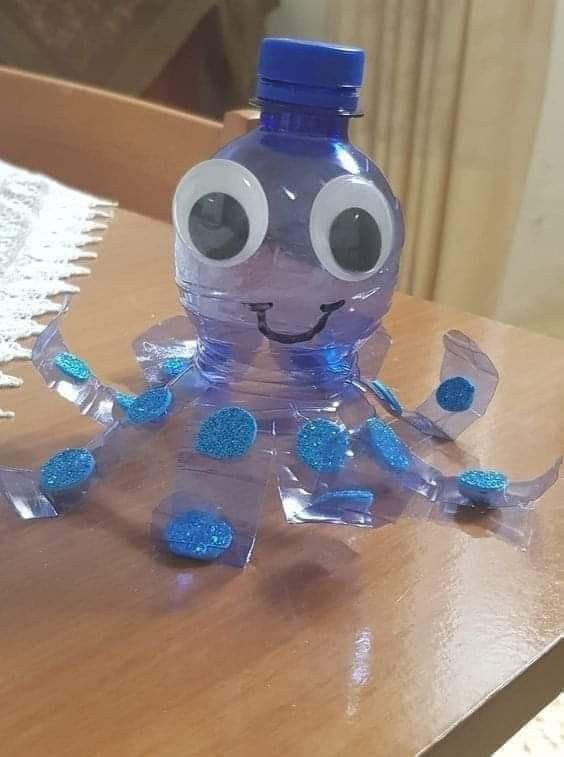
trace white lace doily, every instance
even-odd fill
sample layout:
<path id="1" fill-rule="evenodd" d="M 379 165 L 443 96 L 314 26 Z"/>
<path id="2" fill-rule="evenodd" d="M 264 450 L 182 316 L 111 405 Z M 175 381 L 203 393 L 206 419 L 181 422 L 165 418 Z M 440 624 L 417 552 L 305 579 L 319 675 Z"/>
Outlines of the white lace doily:
<path id="1" fill-rule="evenodd" d="M 81 259 L 96 258 L 96 253 L 86 248 L 102 240 L 100 234 L 107 226 L 115 203 L 91 196 L 63 185 L 45 176 L 32 173 L 0 161 L 0 365 L 13 360 L 31 359 L 31 350 L 18 343 L 21 339 L 39 334 L 45 327 L 34 319 L 39 316 L 60 311 L 62 306 L 51 299 L 55 295 L 77 293 L 80 287 L 63 280 L 69 277 L 89 274 L 89 269 L 74 262 Z M 0 388 L 21 386 L 22 380 L 16 376 L 6 374 L 0 370 Z M 13 417 L 13 412 L 0 408 L 0 418 Z"/>

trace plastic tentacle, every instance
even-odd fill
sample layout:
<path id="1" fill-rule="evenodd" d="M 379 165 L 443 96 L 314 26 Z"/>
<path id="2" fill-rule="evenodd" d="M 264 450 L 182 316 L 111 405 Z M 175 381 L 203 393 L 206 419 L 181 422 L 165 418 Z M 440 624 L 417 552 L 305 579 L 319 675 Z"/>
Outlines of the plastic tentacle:
<path id="1" fill-rule="evenodd" d="M 490 359 L 471 338 L 458 331 L 448 331 L 443 338 L 445 349 L 441 367 L 439 385 L 424 402 L 412 411 L 405 409 L 390 388 L 378 380 L 359 382 L 359 388 L 372 393 L 387 412 L 414 428 L 423 435 L 446 440 L 454 440 L 467 428 L 485 413 L 495 393 L 499 378 L 498 372 Z M 463 379 L 472 389 L 473 394 L 471 402 L 467 409 L 452 411 L 441 406 L 438 401 L 437 388 L 453 378 Z"/>
<path id="2" fill-rule="evenodd" d="M 521 481 L 508 481 L 503 492 L 482 496 L 479 502 L 474 502 L 459 489 L 457 477 L 446 477 L 441 488 L 439 500 L 447 512 L 452 513 L 460 507 L 505 508 L 527 508 L 547 492 L 546 491 L 556 483 L 562 463 L 562 457 L 559 457 L 549 469 L 539 476 L 533 479 Z"/>
<path id="3" fill-rule="evenodd" d="M 55 498 L 44 493 L 40 487 L 40 470 L 8 467 L 0 467 L 0 493 L 10 503 L 17 514 L 23 519 L 29 520 L 34 519 L 53 518 L 71 509 L 69 499 L 65 497 L 59 501 Z M 112 427 L 111 426 L 87 444 L 85 448 L 93 454 L 95 458 L 103 443 L 105 435 L 109 433 Z M 114 422 L 113 427 L 117 426 L 118 422 Z"/>
<path id="4" fill-rule="evenodd" d="M 198 445 L 198 435 L 205 421 L 230 404 L 230 394 L 211 390 L 192 401 L 183 426 L 182 440 L 178 452 L 171 494 L 159 503 L 153 512 L 153 534 L 156 541 L 167 551 L 178 555 L 189 556 L 185 548 L 191 537 L 185 533 L 186 541 L 178 529 L 176 547 L 171 546 L 170 537 L 165 536 L 169 525 L 175 521 L 196 516 L 218 521 L 228 525 L 232 536 L 230 546 L 212 559 L 241 568 L 249 559 L 254 545 L 272 460 L 272 429 L 262 424 L 260 419 L 241 403 L 240 409 L 247 410 L 256 420 L 258 433 L 251 445 L 241 456 L 218 458 Z M 171 387 L 188 383 L 186 372 Z M 216 441 L 219 450 L 225 441 L 219 431 Z M 196 381 L 203 381 L 194 370 Z"/>
<path id="5" fill-rule="evenodd" d="M 370 343 L 371 347 L 371 368 L 377 375 L 382 367 L 392 343 L 392 340 L 389 334 L 383 326 L 379 326 L 379 327 L 371 339 Z"/>
<path id="6" fill-rule="evenodd" d="M 177 316 L 166 320 L 152 327 L 135 339 L 132 346 L 136 359 L 143 372 L 146 382 L 151 385 L 161 384 L 174 376 L 162 369 L 166 360 L 179 359 L 177 366 L 186 370 L 192 366 L 196 343 L 190 331 L 188 319 L 183 316 Z"/>
<path id="7" fill-rule="evenodd" d="M 0 494 L 4 496 L 20 516 L 25 519 L 53 517 L 72 509 L 96 480 L 104 477 L 117 467 L 130 453 L 134 453 L 141 442 L 159 428 L 160 424 L 149 423 L 135 424 L 128 420 L 127 411 L 105 425 L 104 430 L 84 446 L 95 458 L 95 471 L 84 487 L 59 495 L 45 494 L 40 487 L 40 470 L 0 467 Z M 194 398 L 206 390 L 209 385 L 193 370 L 181 375 L 167 385 L 172 395 L 171 413 L 187 411 Z M 46 343 L 40 349 L 38 358 L 47 381 L 51 381 L 51 371 L 56 369 L 50 363 L 51 357 L 65 347 L 56 326 L 47 335 Z M 93 395 L 81 395 L 75 401 L 89 416 L 93 410 L 101 406 L 94 401 L 89 405 L 85 402 Z M 62 382 L 55 378 L 52 385 L 59 391 L 62 385 L 68 384 L 72 390 L 75 386 L 69 382 Z M 101 386 L 100 393 L 107 391 L 111 402 L 113 390 Z M 66 387 L 61 392 L 65 397 Z M 94 414 L 95 419 L 99 419 L 99 414 Z M 86 383 L 92 386 L 90 378 Z"/>
<path id="8" fill-rule="evenodd" d="M 0 468 L 0 492 L 8 501 L 21 518 L 26 519 L 57 517 L 58 512 L 51 500 L 42 493 L 38 485 L 38 474 L 34 470 L 11 468 Z"/>
<path id="9" fill-rule="evenodd" d="M 107 426 L 113 422 L 114 390 L 104 384 L 91 372 L 85 381 L 77 381 L 68 376 L 57 367 L 55 360 L 58 355 L 71 352 L 64 341 L 60 332 L 59 325 L 62 313 L 51 321 L 35 342 L 32 352 L 32 362 L 49 388 L 55 391 L 66 400 L 77 406 L 81 413 L 91 418 L 102 425 Z"/>

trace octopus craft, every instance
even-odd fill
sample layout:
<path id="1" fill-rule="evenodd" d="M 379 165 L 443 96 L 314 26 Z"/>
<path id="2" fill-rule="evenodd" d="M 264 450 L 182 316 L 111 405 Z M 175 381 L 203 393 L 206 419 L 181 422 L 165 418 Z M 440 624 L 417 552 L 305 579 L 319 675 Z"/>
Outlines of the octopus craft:
<path id="1" fill-rule="evenodd" d="M 262 107 L 259 127 L 188 171 L 178 185 L 173 202 L 176 278 L 184 313 L 146 331 L 132 345 L 148 386 L 140 395 L 127 395 L 103 383 L 62 340 L 59 317 L 50 323 L 35 344 L 32 361 L 47 384 L 101 426 L 100 434 L 83 447 L 60 450 L 36 470 L 0 468 L 0 491 L 23 518 L 54 517 L 74 508 L 99 487 L 111 494 L 113 470 L 131 479 L 131 496 L 155 497 L 151 531 L 159 547 L 179 557 L 244 566 L 254 546 L 266 485 L 273 478 L 288 523 L 326 523 L 373 527 L 391 523 L 406 512 L 450 518 L 463 511 L 520 517 L 557 480 L 561 459 L 536 480 L 512 482 L 502 472 L 474 467 L 443 472 L 427 459 L 436 453 L 446 462 L 448 444 L 484 414 L 495 393 L 499 376 L 491 361 L 470 338 L 455 330 L 446 333 L 438 387 L 417 409 L 409 410 L 383 381 L 362 376 L 358 364 L 359 350 L 372 339 L 371 370 L 377 376 L 391 342 L 382 325 L 396 282 L 404 232 L 401 209 L 380 169 L 348 141 L 347 128 L 356 106 L 362 75 L 362 50 L 310 42 L 266 39 L 261 50 L 256 102 Z"/>

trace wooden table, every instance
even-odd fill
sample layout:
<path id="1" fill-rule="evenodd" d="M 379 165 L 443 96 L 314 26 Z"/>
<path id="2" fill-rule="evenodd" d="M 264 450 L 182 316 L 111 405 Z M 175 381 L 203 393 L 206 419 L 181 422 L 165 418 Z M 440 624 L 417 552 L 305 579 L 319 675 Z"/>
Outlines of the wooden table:
<path id="1" fill-rule="evenodd" d="M 459 527 L 407 519 L 378 531 L 322 526 L 287 526 L 271 498 L 252 564 L 242 572 L 220 566 L 196 567 L 158 558 L 147 533 L 152 501 L 117 505 L 110 500 L 59 520 L 23 522 L 4 506 L 0 510 L 1 550 L 0 595 L 1 603 L 0 752 L 3 757 L 65 757 L 314 756 L 413 755 L 428 747 L 433 755 L 486 755 L 556 694 L 563 683 L 564 484 L 559 483 L 538 504 L 536 547 L 529 553 L 484 533 L 469 533 Z M 396 340 L 382 376 L 412 405 L 434 387 L 442 351 L 441 334 L 448 328 L 460 328 L 479 341 L 497 364 L 503 379 L 489 413 L 463 436 L 461 444 L 515 477 L 539 474 L 564 448 L 564 343 L 398 295 L 386 324 Z M 171 231 L 167 224 L 120 210 L 64 323 L 65 337 L 106 380 L 138 390 L 140 382 L 128 344 L 142 329 L 179 311 L 171 273 Z M 17 419 L 0 425 L 2 464 L 36 464 L 58 448 L 89 439 L 94 427 L 42 385 L 29 366 L 22 366 L 26 386 L 8 397 Z"/>

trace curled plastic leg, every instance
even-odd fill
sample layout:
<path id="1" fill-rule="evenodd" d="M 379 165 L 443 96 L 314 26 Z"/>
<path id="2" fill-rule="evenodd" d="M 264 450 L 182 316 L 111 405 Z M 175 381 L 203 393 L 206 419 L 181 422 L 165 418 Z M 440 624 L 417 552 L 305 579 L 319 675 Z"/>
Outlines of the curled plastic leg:
<path id="1" fill-rule="evenodd" d="M 191 335 L 186 317 L 178 316 L 167 320 L 151 328 L 135 339 L 132 345 L 137 361 L 141 368 L 148 384 L 153 385 L 165 383 L 175 378 L 192 367 L 196 346 L 196 342 Z"/>
<path id="2" fill-rule="evenodd" d="M 179 452 L 173 494 L 164 499 L 154 511 L 152 532 L 156 542 L 162 550 L 175 556 L 209 562 L 214 561 L 242 568 L 248 561 L 254 545 L 272 458 L 272 451 L 262 447 L 256 422 L 252 414 L 243 408 L 218 405 L 217 401 L 208 402 L 202 401 L 192 407 L 188 427 L 185 432 L 183 445 Z"/>
<path id="3" fill-rule="evenodd" d="M 74 508 L 87 492 L 97 473 L 96 457 L 101 448 L 103 437 L 99 437 L 83 448 L 68 448 L 53 455 L 37 469 L 0 468 L 0 491 L 20 516 L 24 519 L 49 518 L 57 516 Z"/>
<path id="4" fill-rule="evenodd" d="M 376 528 L 395 521 L 404 511 L 411 495 L 400 486 L 394 473 L 383 466 L 378 470 L 366 454 L 365 446 L 357 430 L 349 431 L 342 419 L 357 415 L 363 403 L 355 402 L 352 414 L 350 406 L 338 409 L 342 421 L 337 421 L 332 413 L 324 412 L 297 417 L 297 433 L 280 440 L 277 451 L 277 481 L 279 493 L 286 520 L 290 523 L 331 523 Z"/>
<path id="5" fill-rule="evenodd" d="M 495 471 L 474 470 L 464 471 L 457 476 L 445 478 L 441 488 L 440 499 L 447 513 L 452 513 L 462 507 L 467 508 L 525 508 L 538 499 L 558 480 L 562 459 L 560 457 L 546 472 L 534 479 L 523 481 L 509 481 L 503 473 Z"/>
<path id="6" fill-rule="evenodd" d="M 562 459 L 558 459 L 549 470 L 539 477 L 528 481 L 510 482 L 504 474 L 498 471 L 478 469 L 465 470 L 454 476 L 446 476 L 437 468 L 420 459 L 396 434 L 393 428 L 377 418 L 371 418 L 355 433 L 357 443 L 379 468 L 398 476 L 401 486 L 422 495 L 429 500 L 438 502 L 448 508 L 462 506 L 511 507 L 525 507 L 543 495 L 557 481 Z"/>
<path id="7" fill-rule="evenodd" d="M 278 450 L 278 488 L 287 520 L 292 523 L 324 522 L 374 527 L 393 521 L 406 512 L 418 517 L 450 518 L 461 509 L 508 511 L 508 514 L 481 521 L 484 527 L 513 539 L 526 531 L 521 513 L 556 481 L 561 462 L 557 461 L 545 474 L 531 481 L 511 482 L 502 473 L 477 469 L 464 470 L 456 475 L 447 475 L 438 468 L 422 460 L 395 431 L 394 427 L 376 416 L 368 417 L 351 430 L 328 415 L 321 413 L 301 422 L 296 435 Z M 411 504 L 412 494 L 420 495 Z"/>
<path id="8" fill-rule="evenodd" d="M 79 506 L 95 482 L 105 479 L 124 462 L 144 452 L 145 456 L 142 468 L 150 476 L 160 475 L 165 469 L 172 449 L 178 449 L 191 403 L 204 389 L 205 385 L 195 373 L 186 372 L 168 386 L 153 388 L 135 398 L 133 402 L 94 439 L 83 447 L 63 449 L 54 454 L 35 470 L 28 469 L 0 468 L 0 491 L 20 516 L 27 519 L 53 517 L 67 512 Z M 174 430 L 167 436 L 165 429 L 173 419 Z"/>
<path id="9" fill-rule="evenodd" d="M 372 476 L 380 476 L 385 475 L 395 479 L 395 485 L 402 490 L 418 494 L 431 502 L 435 500 L 440 492 L 444 477 L 439 469 L 422 460 L 413 451 L 395 432 L 392 426 L 387 424 L 378 417 L 369 418 L 353 435 L 353 448 L 357 456 L 364 456 L 372 467 Z"/>
<path id="10" fill-rule="evenodd" d="M 324 474 L 312 477 L 305 473 L 301 465 L 288 459 L 277 471 L 277 480 L 279 495 L 287 522 L 292 524 L 321 523 L 377 528 L 396 521 L 405 510 L 410 496 L 399 487 L 392 477 L 383 474 L 370 476 L 362 473 L 358 464 L 352 466 L 351 470 L 334 475 Z"/>
<path id="11" fill-rule="evenodd" d="M 450 331 L 443 337 L 445 350 L 440 373 L 440 382 L 436 390 L 414 411 L 405 410 L 392 390 L 379 380 L 361 382 L 361 388 L 370 391 L 390 414 L 413 427 L 423 435 L 443 439 L 454 440 L 476 420 L 484 415 L 495 393 L 499 378 L 497 371 L 491 361 L 475 342 L 459 331 Z"/>
<path id="12" fill-rule="evenodd" d="M 550 469 L 540 476 L 532 480 L 515 482 L 510 481 L 501 472 L 476 470 L 464 471 L 457 476 L 445 478 L 440 497 L 428 516 L 439 521 L 454 522 L 474 535 L 486 532 L 495 534 L 514 544 L 524 547 L 530 546 L 534 522 L 532 515 L 534 501 L 541 497 L 557 480 L 562 460 L 558 459 Z"/>
<path id="13" fill-rule="evenodd" d="M 38 483 L 38 473 L 32 470 L 9 468 L 1 468 L 0 473 L 0 491 L 10 503 L 21 518 L 26 519 L 57 517 L 58 513 L 52 502 L 40 489 Z"/>
<path id="14" fill-rule="evenodd" d="M 557 481 L 562 459 L 557 460 L 551 468 L 542 475 L 532 480 L 516 482 L 510 481 L 503 473 L 491 470 L 475 469 L 464 470 L 455 476 L 444 474 L 415 455 L 394 432 L 393 428 L 375 418 L 367 421 L 357 434 L 358 442 L 381 470 L 385 470 L 396 475 L 398 484 L 401 488 L 418 494 L 425 498 L 430 505 L 426 508 L 421 505 L 412 512 L 422 517 L 431 517 L 444 520 L 474 515 L 478 517 L 483 528 L 498 533 L 512 541 L 525 543 L 527 534 L 527 511 L 532 503 L 543 495 Z"/>
<path id="15" fill-rule="evenodd" d="M 69 350 L 62 337 L 59 327 L 61 315 L 53 319 L 37 339 L 32 352 L 32 362 L 48 386 L 65 399 L 77 406 L 81 413 L 107 427 L 114 421 L 113 411 L 115 399 L 115 391 L 101 382 L 91 371 L 88 365 Z"/>

